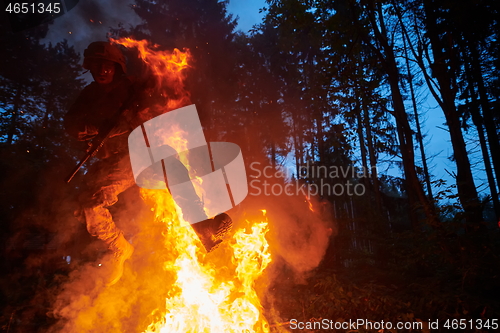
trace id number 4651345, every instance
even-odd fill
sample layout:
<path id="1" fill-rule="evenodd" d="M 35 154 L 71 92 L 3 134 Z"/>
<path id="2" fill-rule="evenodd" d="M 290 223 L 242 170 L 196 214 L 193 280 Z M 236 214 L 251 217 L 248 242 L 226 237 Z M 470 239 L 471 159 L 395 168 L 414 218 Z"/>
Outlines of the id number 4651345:
<path id="1" fill-rule="evenodd" d="M 60 13 L 61 9 L 61 2 L 51 2 L 25 3 L 9 2 L 5 10 L 5 11 L 9 13 L 20 14 L 25 14 L 29 13 L 33 14 L 37 13 L 41 14 L 46 13 L 52 13 L 56 14 Z"/>
<path id="2" fill-rule="evenodd" d="M 444 328 L 451 329 L 485 329 L 489 330 L 490 329 L 494 330 L 498 329 L 499 325 L 498 323 L 498 319 L 472 319 L 468 320 L 464 319 L 448 319 L 444 324 Z"/>

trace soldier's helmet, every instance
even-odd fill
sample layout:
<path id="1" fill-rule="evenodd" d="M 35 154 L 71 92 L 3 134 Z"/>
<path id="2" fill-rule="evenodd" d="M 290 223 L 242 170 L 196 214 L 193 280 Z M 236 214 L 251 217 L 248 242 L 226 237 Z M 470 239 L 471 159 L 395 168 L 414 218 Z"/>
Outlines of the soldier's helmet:
<path id="1" fill-rule="evenodd" d="M 126 73 L 126 58 L 118 47 L 108 42 L 102 41 L 93 42 L 85 49 L 84 53 L 84 57 L 83 68 L 90 69 L 90 61 L 93 59 L 103 59 L 112 61 L 120 65 L 124 73 Z"/>

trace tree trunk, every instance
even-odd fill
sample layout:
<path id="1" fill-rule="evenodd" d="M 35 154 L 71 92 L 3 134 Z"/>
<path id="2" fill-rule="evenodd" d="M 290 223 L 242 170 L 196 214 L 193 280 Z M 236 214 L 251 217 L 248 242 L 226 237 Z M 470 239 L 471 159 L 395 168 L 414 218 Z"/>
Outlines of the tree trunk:
<path id="1" fill-rule="evenodd" d="M 399 75 L 395 61 L 388 60 L 388 78 L 390 86 L 394 111 L 398 132 L 398 136 L 400 143 L 400 148 L 405 176 L 406 190 L 411 211 L 410 214 L 413 228 L 417 230 L 418 224 L 418 217 L 416 213 L 419 201 L 422 205 L 430 222 L 434 223 L 434 217 L 432 213 L 432 209 L 419 182 L 415 167 L 412 132 L 409 122 L 399 86 Z"/>
<path id="2" fill-rule="evenodd" d="M 415 119 L 415 123 L 417 132 L 416 138 L 419 145 L 422 161 L 423 170 L 429 199 L 432 203 L 434 202 L 431 184 L 430 177 L 428 169 L 426 156 L 423 141 L 420 122 L 418 112 L 417 105 L 413 83 L 413 76 L 411 72 L 408 55 L 408 51 L 405 36 L 403 36 L 403 41 L 404 49 L 406 60 L 406 65 L 408 78 L 408 82 L 411 96 L 413 110 Z"/>
<path id="3" fill-rule="evenodd" d="M 365 138 L 364 133 L 364 129 L 368 130 L 369 124 L 367 125 L 366 119 L 363 119 L 362 112 L 360 104 L 362 103 L 361 100 L 362 99 L 356 91 L 355 99 L 354 114 L 356 115 L 357 125 L 357 131 L 358 137 L 360 144 L 359 146 L 361 154 L 362 167 L 366 173 L 369 172 L 368 161 L 367 156 L 368 156 Z M 367 210 L 371 213 L 373 210 L 373 206 L 372 197 L 373 189 L 368 177 L 365 177 L 360 180 L 364 186 L 368 188 L 369 197 Z M 361 90 L 358 86 L 357 90 Z"/>
<path id="4" fill-rule="evenodd" d="M 490 106 L 482 74 L 482 70 L 476 45 L 469 43 L 470 54 L 472 59 L 471 64 L 472 65 L 471 72 L 474 80 L 477 84 L 477 88 L 479 93 L 481 107 L 484 120 L 484 125 L 486 130 L 493 163 L 498 186 L 500 186 L 500 146 L 499 139 Z"/>
<path id="5" fill-rule="evenodd" d="M 494 178 L 484 132 L 483 121 L 479 109 L 479 104 L 473 84 L 471 69 L 468 63 L 468 58 L 466 55 L 465 70 L 468 83 L 468 90 L 470 97 L 469 110 L 471 114 L 473 122 L 477 130 L 481 148 L 484 163 L 493 204 L 497 222 L 500 216 L 500 204 L 498 198 L 497 186 Z"/>
<path id="6" fill-rule="evenodd" d="M 450 72 L 448 68 L 448 62 L 451 62 L 454 57 L 449 49 L 447 44 L 443 42 L 438 33 L 437 22 L 438 18 L 434 10 L 434 5 L 432 0 L 424 0 L 425 20 L 428 38 L 429 38 L 434 60 L 431 66 L 432 72 L 438 83 L 442 100 L 442 107 L 449 130 L 455 160 L 457 167 L 457 173 L 456 180 L 459 199 L 464 210 L 467 224 L 469 228 L 475 229 L 482 220 L 482 211 L 473 178 L 470 164 L 463 135 L 461 130 L 459 118 L 455 103 L 456 92 L 457 88 Z"/>
<path id="7" fill-rule="evenodd" d="M 387 219 L 384 217 L 383 210 L 382 198 L 380 190 L 380 183 L 378 179 L 377 166 L 377 160 L 374 146 L 372 137 L 372 133 L 370 125 L 369 110 L 365 103 L 363 103 L 364 122 L 365 122 L 367 144 L 368 150 L 368 154 L 370 162 L 370 168 L 366 167 L 366 173 L 368 177 L 367 182 L 370 183 L 369 179 L 373 180 L 371 184 L 375 201 L 378 229 L 381 231 L 387 231 L 388 229 Z"/>
<path id="8" fill-rule="evenodd" d="M 294 151 L 295 159 L 296 175 L 297 179 L 303 178 L 300 172 L 300 168 L 303 164 L 303 150 L 302 139 L 300 117 L 297 113 L 296 110 L 292 110 L 293 135 L 294 147 L 295 153 Z"/>
<path id="9" fill-rule="evenodd" d="M 368 169 L 367 155 L 365 141 L 363 133 L 364 123 L 362 120 L 360 107 L 359 106 L 359 102 L 355 100 L 355 106 L 354 113 L 356 114 L 356 118 L 358 123 L 357 130 L 358 138 L 360 142 L 360 148 L 362 164 L 363 168 Z M 358 99 L 358 96 L 355 97 Z"/>
<path id="10" fill-rule="evenodd" d="M 419 220 L 417 212 L 420 203 L 423 208 L 429 224 L 436 226 L 438 221 L 434 208 L 430 203 L 425 194 L 417 176 L 415 167 L 412 132 L 407 115 L 399 85 L 400 76 L 395 57 L 393 48 L 388 42 L 384 24 L 382 11 L 380 5 L 376 9 L 374 1 L 370 1 L 370 7 L 367 12 L 371 23 L 375 38 L 380 46 L 378 49 L 373 47 L 379 57 L 387 75 L 390 88 L 396 122 L 405 178 L 406 191 L 410 208 L 410 218 L 412 226 L 416 231 L 419 227 Z M 378 20 L 374 17 L 377 12 Z"/>

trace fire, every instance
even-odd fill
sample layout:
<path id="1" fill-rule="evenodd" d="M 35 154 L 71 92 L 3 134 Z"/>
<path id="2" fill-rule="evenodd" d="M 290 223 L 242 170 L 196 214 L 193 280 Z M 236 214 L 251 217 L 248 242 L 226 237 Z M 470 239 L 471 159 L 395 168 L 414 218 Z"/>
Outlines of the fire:
<path id="1" fill-rule="evenodd" d="M 309 197 L 307 196 L 305 196 L 306 200 L 308 204 L 309 209 L 312 213 L 313 212 L 315 211 L 312 203 Z"/>
<path id="2" fill-rule="evenodd" d="M 248 232 L 244 229 L 238 229 L 234 236 L 232 263 L 234 267 L 234 274 L 220 274 L 221 270 L 210 262 L 202 264 L 199 258 L 205 256 L 196 234 L 182 218 L 169 219 L 175 204 L 165 192 L 154 190 L 141 189 L 141 193 L 147 201 L 154 202 L 155 219 L 164 223 L 168 228 L 168 232 L 164 234 L 166 246 L 172 249 L 172 259 L 164 264 L 165 269 L 176 274 L 176 282 L 170 287 L 172 296 L 166 299 L 166 313 L 163 318 L 151 324 L 145 332 L 179 333 L 196 332 L 269 332 L 269 325 L 261 313 L 261 306 L 254 287 L 254 282 L 264 271 L 271 261 L 268 244 L 265 237 L 268 229 L 264 213 L 263 221 L 249 225 Z"/>
<path id="3" fill-rule="evenodd" d="M 154 50 L 157 46 L 151 46 L 149 42 L 145 40 L 139 41 L 129 38 L 116 39 L 111 39 L 112 42 L 123 45 L 128 48 L 136 48 L 140 59 L 147 65 L 156 81 L 156 89 L 160 91 L 162 96 L 168 96 L 167 104 L 159 109 L 152 111 L 152 114 L 161 114 L 180 107 L 190 104 L 190 94 L 185 88 L 183 83 L 186 77 L 185 69 L 192 67 L 189 64 L 191 57 L 189 50 L 181 51 L 177 49 L 171 51 Z M 200 184 L 201 178 L 196 176 L 189 164 L 189 159 L 187 151 L 187 133 L 174 125 L 167 128 L 163 128 L 160 134 L 164 144 L 172 148 L 179 153 L 178 158 L 186 167 L 191 177 L 195 179 L 193 183 L 196 192 L 200 198 L 203 198 L 204 191 Z M 173 90 L 173 94 L 167 92 L 168 89 Z"/>
<path id="4" fill-rule="evenodd" d="M 187 145 L 187 138 L 186 140 L 187 133 L 181 129 L 175 126 L 170 126 L 172 127 L 162 129 L 160 134 L 159 134 L 162 138 L 164 144 L 169 146 L 173 148 L 178 152 L 183 152 L 188 150 Z"/>
<path id="5" fill-rule="evenodd" d="M 247 221 L 247 228 L 236 230 L 231 245 L 225 249 L 230 256 L 225 264 L 217 257 L 223 249 L 218 249 L 219 253 L 206 254 L 198 237 L 189 224 L 176 214 L 176 205 L 167 191 L 141 189 L 141 194 L 145 201 L 152 204 L 156 222 L 163 224 L 166 230 L 163 234 L 163 246 L 169 253 L 164 262 L 158 263 L 175 276 L 173 283 L 169 285 L 165 282 L 168 293 L 164 310 L 158 309 L 151 313 L 152 321 L 145 332 L 183 333 L 216 332 L 269 332 L 269 326 L 262 314 L 262 308 L 253 284 L 262 274 L 271 261 L 269 246 L 265 237 L 268 230 L 268 223 L 264 210 L 262 221 Z M 190 54 L 187 50 L 183 52 L 176 49 L 172 52 L 153 50 L 146 41 L 136 41 L 129 38 L 112 41 L 128 47 L 135 47 L 139 52 L 139 56 L 155 76 L 158 90 L 174 90 L 174 97 L 169 99 L 162 113 L 189 104 L 189 93 L 184 89 L 185 69 L 189 67 Z M 186 143 L 185 134 L 179 128 L 168 128 L 162 135 L 165 143 L 180 152 L 185 151 Z"/>
<path id="6" fill-rule="evenodd" d="M 189 68 L 189 62 L 191 58 L 191 54 L 188 50 L 182 51 L 175 49 L 171 51 L 154 50 L 146 40 L 139 41 L 128 38 L 122 38 L 117 40 L 111 38 L 111 41 L 129 48 L 136 48 L 139 53 L 139 58 L 148 66 L 156 80 L 156 88 L 162 90 L 173 89 L 173 94 L 167 94 L 165 90 L 161 93 L 169 97 L 166 111 L 175 109 L 189 104 L 189 93 L 186 91 L 183 83 L 186 76 L 185 69 Z"/>

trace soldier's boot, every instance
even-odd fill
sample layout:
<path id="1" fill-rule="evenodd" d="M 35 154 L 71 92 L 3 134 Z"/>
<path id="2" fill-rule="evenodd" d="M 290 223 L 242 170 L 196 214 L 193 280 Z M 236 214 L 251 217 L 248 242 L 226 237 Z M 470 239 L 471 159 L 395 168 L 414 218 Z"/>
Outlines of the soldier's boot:
<path id="1" fill-rule="evenodd" d="M 208 219 L 191 225 L 197 234 L 205 248 L 207 253 L 217 248 L 223 240 L 223 237 L 231 230 L 232 226 L 232 220 L 229 215 L 223 213 L 216 216 L 212 219 Z"/>
<path id="2" fill-rule="evenodd" d="M 121 278 L 123 274 L 124 266 L 125 261 L 129 259 L 132 255 L 134 251 L 134 247 L 125 239 L 121 232 L 118 237 L 110 243 L 109 248 L 112 252 L 111 267 L 112 270 L 107 283 L 107 286 L 111 286 L 117 283 Z"/>

